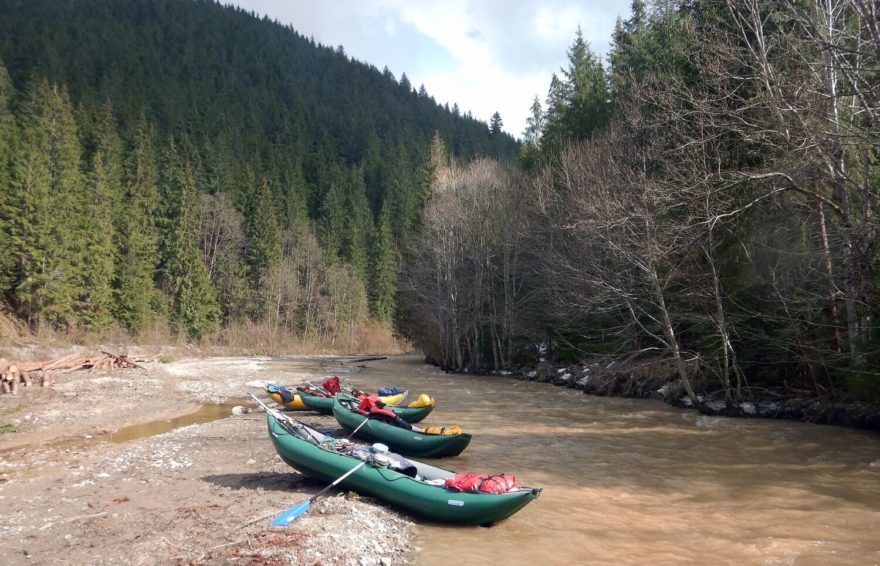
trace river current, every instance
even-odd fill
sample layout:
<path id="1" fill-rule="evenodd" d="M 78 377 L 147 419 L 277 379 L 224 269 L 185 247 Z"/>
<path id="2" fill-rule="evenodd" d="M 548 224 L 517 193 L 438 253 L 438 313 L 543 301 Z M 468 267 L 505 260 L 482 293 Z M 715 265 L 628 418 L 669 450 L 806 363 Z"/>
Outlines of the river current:
<path id="1" fill-rule="evenodd" d="M 502 377 L 447 374 L 423 363 L 421 357 L 409 356 L 365 363 L 365 370 L 340 375 L 359 387 L 397 386 L 410 389 L 411 399 L 423 391 L 436 397 L 436 410 L 419 426 L 457 424 L 475 437 L 460 457 L 433 461 L 437 466 L 457 470 L 513 473 L 522 485 L 544 487 L 543 495 L 509 519 L 491 528 L 445 526 L 420 521 L 409 562 L 416 565 L 683 564 L 777 564 L 810 565 L 880 563 L 880 434 L 797 422 L 713 417 L 669 407 L 657 401 L 592 397 L 567 389 Z"/>

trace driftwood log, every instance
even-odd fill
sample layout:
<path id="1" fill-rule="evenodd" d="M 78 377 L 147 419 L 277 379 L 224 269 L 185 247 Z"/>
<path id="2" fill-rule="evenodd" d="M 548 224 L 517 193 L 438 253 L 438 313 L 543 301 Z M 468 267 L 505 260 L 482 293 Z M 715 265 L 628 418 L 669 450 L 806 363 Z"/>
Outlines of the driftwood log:
<path id="1" fill-rule="evenodd" d="M 0 358 L 0 381 L 3 393 L 17 394 L 19 382 L 28 387 L 32 385 L 31 373 L 42 372 L 42 383 L 44 387 L 53 384 L 56 374 L 84 370 L 94 372 L 105 370 L 135 368 L 142 368 L 141 363 L 153 362 L 159 359 L 160 355 L 132 357 L 127 355 L 101 351 L 99 355 L 91 356 L 79 354 L 71 354 L 53 360 L 36 362 L 24 362 L 16 363 Z"/>

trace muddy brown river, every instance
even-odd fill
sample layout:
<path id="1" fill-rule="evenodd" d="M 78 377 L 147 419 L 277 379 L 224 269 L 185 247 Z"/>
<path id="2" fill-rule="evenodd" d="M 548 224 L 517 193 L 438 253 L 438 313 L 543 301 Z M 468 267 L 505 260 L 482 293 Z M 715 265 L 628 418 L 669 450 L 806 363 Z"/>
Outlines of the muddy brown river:
<path id="1" fill-rule="evenodd" d="M 707 417 L 673 408 L 656 401 L 590 397 L 568 389 L 504 378 L 446 374 L 412 356 L 365 363 L 366 370 L 345 374 L 345 367 L 325 367 L 360 387 L 397 386 L 408 388 L 413 396 L 426 391 L 437 399 L 437 407 L 423 424 L 457 424 L 475 436 L 468 449 L 459 457 L 433 461 L 443 467 L 456 470 L 514 473 L 522 485 L 544 487 L 543 495 L 511 518 L 491 528 L 453 527 L 421 522 L 409 562 L 417 565 L 509 564 L 880 564 L 880 434 L 794 422 Z"/>

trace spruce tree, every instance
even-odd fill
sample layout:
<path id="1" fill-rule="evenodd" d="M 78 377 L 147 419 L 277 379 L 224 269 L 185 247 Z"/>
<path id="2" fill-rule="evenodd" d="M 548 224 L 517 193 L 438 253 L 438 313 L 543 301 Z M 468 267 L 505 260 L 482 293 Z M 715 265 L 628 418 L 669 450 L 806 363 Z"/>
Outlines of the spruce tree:
<path id="1" fill-rule="evenodd" d="M 216 329 L 220 318 L 220 310 L 216 292 L 211 283 L 200 252 L 198 226 L 198 209 L 195 176 L 191 162 L 180 156 L 176 144 L 171 140 L 167 152 L 162 181 L 164 194 L 173 201 L 172 214 L 167 220 L 168 233 L 165 244 L 165 261 L 163 271 L 163 283 L 172 305 L 172 321 L 177 332 L 198 339 Z"/>
<path id="2" fill-rule="evenodd" d="M 491 117 L 490 122 L 489 129 L 490 135 L 495 136 L 502 134 L 503 122 L 500 113 L 496 111 Z"/>
<path id="3" fill-rule="evenodd" d="M 384 205 L 372 235 L 370 259 L 369 280 L 367 286 L 370 312 L 374 318 L 386 324 L 390 323 L 395 313 L 396 297 L 396 283 L 398 264 L 397 254 L 391 226 L 391 214 L 390 207 Z"/>
<path id="4" fill-rule="evenodd" d="M 341 165 L 337 164 L 331 168 L 328 177 L 328 189 L 322 199 L 320 210 L 319 233 L 320 239 L 331 264 L 335 258 L 339 258 L 342 252 L 345 226 L 348 220 L 347 215 L 346 181 Z"/>
<path id="5" fill-rule="evenodd" d="M 119 178 L 114 179 L 106 162 L 102 151 L 98 151 L 93 156 L 91 169 L 89 173 L 85 196 L 89 202 L 88 211 L 80 215 L 78 230 L 78 237 L 83 245 L 80 265 L 77 271 L 79 275 L 76 288 L 76 300 L 75 307 L 78 321 L 91 330 L 105 330 L 112 322 L 113 298 L 112 283 L 114 275 L 114 229 L 112 220 L 114 216 L 113 193 L 119 190 Z"/>
<path id="6" fill-rule="evenodd" d="M 124 185 L 124 211 L 120 215 L 116 239 L 117 258 L 114 291 L 114 302 L 115 316 L 131 331 L 142 330 L 154 320 L 156 311 L 161 311 L 162 302 L 155 285 L 158 257 L 159 174 L 154 144 L 154 133 L 145 119 L 141 118 L 134 130 L 133 146 L 128 155 Z"/>
<path id="7" fill-rule="evenodd" d="M 94 330 L 104 330 L 112 322 L 113 304 L 113 284 L 116 255 L 115 234 L 120 227 L 117 223 L 127 211 L 122 209 L 122 144 L 117 132 L 111 106 L 107 102 L 98 114 L 94 126 L 94 152 L 90 159 L 91 165 L 86 186 L 84 208 L 79 215 L 78 238 L 83 245 L 82 261 L 78 270 L 79 276 L 76 305 L 77 317 L 87 327 Z"/>
<path id="8" fill-rule="evenodd" d="M 417 209 L 413 211 L 414 215 L 410 220 L 411 226 L 417 226 L 419 222 L 422 209 L 432 197 L 433 193 L 433 187 L 440 170 L 449 165 L 449 155 L 444 141 L 440 136 L 439 132 L 435 132 L 428 150 L 428 154 L 421 172 L 419 191 L 417 202 Z"/>
<path id="9" fill-rule="evenodd" d="M 410 160 L 405 146 L 399 141 L 388 165 L 389 175 L 389 180 L 383 207 L 387 208 L 391 219 L 390 223 L 394 232 L 395 239 L 400 249 L 406 249 L 412 231 L 418 220 L 419 185 L 416 181 L 416 168 Z"/>
<path id="10" fill-rule="evenodd" d="M 267 279 L 273 268 L 281 261 L 281 233 L 275 213 L 272 191 L 268 180 L 263 179 L 252 200 L 247 216 L 249 240 L 248 257 L 253 288 L 257 291 L 258 301 L 257 309 L 261 316 L 266 313 L 267 306 L 262 298 Z"/>
<path id="11" fill-rule="evenodd" d="M 367 275 L 367 261 L 369 238 L 372 226 L 372 216 L 366 193 L 363 167 L 357 166 L 350 169 L 348 173 L 346 187 L 346 198 L 347 220 L 344 226 L 344 235 L 342 247 L 342 257 L 353 267 L 361 282 L 365 283 Z"/>
<path id="12" fill-rule="evenodd" d="M 16 249 L 13 243 L 13 227 L 14 218 L 19 212 L 14 199 L 12 170 L 18 147 L 18 130 L 11 106 L 15 93 L 11 80 L 4 66 L 0 60 L 0 250 L 4 250 L 0 255 L 0 301 L 10 293 L 14 278 L 14 273 L 17 257 Z"/>
<path id="13" fill-rule="evenodd" d="M 74 307 L 77 284 L 82 275 L 81 268 L 85 249 L 77 231 L 84 210 L 83 181 L 80 165 L 80 149 L 72 107 L 66 91 L 43 80 L 31 84 L 27 91 L 21 113 L 22 149 L 16 161 L 11 200 L 19 212 L 12 220 L 12 245 L 18 257 L 14 304 L 19 314 L 33 325 L 44 319 L 60 327 L 75 325 Z"/>
<path id="14" fill-rule="evenodd" d="M 283 209 L 283 228 L 297 233 L 301 233 L 308 229 L 308 190 L 302 169 L 302 165 L 299 159 L 286 164 L 279 181 L 282 188 Z"/>
<path id="15" fill-rule="evenodd" d="M 527 169 L 533 168 L 539 156 L 541 139 L 543 132 L 545 119 L 543 109 L 537 96 L 535 96 L 531 109 L 531 114 L 526 121 L 526 127 L 523 133 L 523 144 L 520 150 L 520 156 L 523 166 Z"/>

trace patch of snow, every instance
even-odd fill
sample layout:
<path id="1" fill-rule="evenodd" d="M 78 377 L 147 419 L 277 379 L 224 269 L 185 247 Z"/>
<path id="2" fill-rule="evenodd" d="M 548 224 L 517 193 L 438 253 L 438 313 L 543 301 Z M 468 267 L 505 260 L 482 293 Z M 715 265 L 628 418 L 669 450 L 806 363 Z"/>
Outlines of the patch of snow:
<path id="1" fill-rule="evenodd" d="M 740 407 L 744 413 L 752 415 L 757 414 L 757 409 L 754 403 L 747 402 L 740 404 Z"/>

